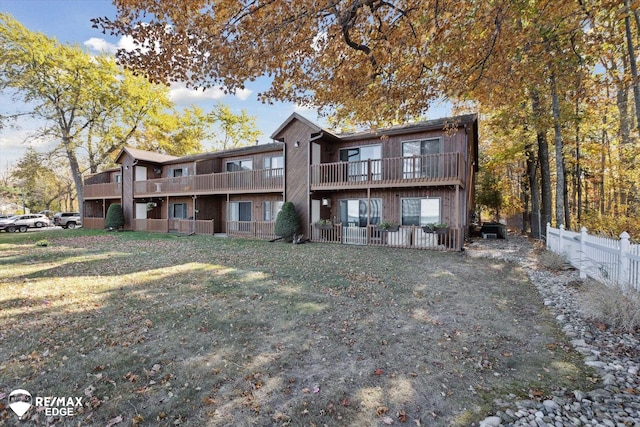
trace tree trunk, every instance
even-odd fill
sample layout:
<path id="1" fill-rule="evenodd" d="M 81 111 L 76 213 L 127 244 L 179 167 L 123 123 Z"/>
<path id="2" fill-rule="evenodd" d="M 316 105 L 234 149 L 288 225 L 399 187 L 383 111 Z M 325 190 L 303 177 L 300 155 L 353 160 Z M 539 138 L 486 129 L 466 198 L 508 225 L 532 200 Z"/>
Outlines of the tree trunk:
<path id="1" fill-rule="evenodd" d="M 78 210 L 82 216 L 83 210 L 84 201 L 83 190 L 83 182 L 78 160 L 75 152 L 72 145 L 72 139 L 67 133 L 63 138 L 63 143 L 67 156 L 72 174 L 73 180 L 75 185 L 78 203 Z"/>
<path id="2" fill-rule="evenodd" d="M 530 196 L 531 204 L 530 210 L 531 214 L 530 221 L 532 238 L 541 239 L 543 227 L 547 225 L 542 223 L 542 219 L 540 213 L 540 203 L 536 156 L 534 150 L 533 143 L 527 142 L 525 146 L 526 164 L 526 172 L 528 179 L 528 187 Z"/>
<path id="3" fill-rule="evenodd" d="M 630 9 L 629 0 L 625 0 L 625 7 L 626 11 L 625 20 L 625 32 L 627 43 L 627 53 L 628 55 L 632 78 L 632 83 L 636 115 L 636 128 L 640 129 L 640 88 L 638 84 L 638 72 L 635 53 L 632 36 L 631 25 L 631 15 L 632 11 Z"/>
<path id="4" fill-rule="evenodd" d="M 557 91 L 557 84 L 555 74 L 551 73 L 551 79 L 552 111 L 554 123 L 554 139 L 555 151 L 556 177 L 556 228 L 566 224 L 565 209 L 566 184 L 565 179 L 563 144 L 561 131 L 559 98 Z"/>
<path id="5" fill-rule="evenodd" d="M 538 154 L 537 159 L 540 170 L 541 182 L 541 214 L 540 221 L 542 225 L 541 232 L 544 232 L 547 223 L 551 223 L 552 217 L 552 195 L 551 176 L 549 162 L 548 142 L 546 137 L 547 129 L 541 124 L 542 110 L 540 104 L 539 96 L 536 91 L 532 91 L 532 102 L 533 114 L 536 119 L 536 130 L 538 150 Z"/>

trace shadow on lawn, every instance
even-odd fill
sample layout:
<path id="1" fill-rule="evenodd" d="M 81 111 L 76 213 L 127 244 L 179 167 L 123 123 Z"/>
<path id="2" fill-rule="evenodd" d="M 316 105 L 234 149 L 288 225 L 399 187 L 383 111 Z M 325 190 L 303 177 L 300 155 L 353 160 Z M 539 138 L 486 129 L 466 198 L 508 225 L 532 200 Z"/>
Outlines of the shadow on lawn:
<path id="1" fill-rule="evenodd" d="M 3 377 L 0 392 L 22 387 L 37 395 L 84 396 L 86 409 L 74 419 L 88 425 L 104 425 L 120 416 L 129 425 L 139 416 L 149 425 L 307 425 L 314 424 L 366 426 L 381 424 L 387 416 L 396 421 L 419 419 L 423 425 L 453 425 L 468 410 L 480 418 L 491 400 L 508 392 L 523 393 L 568 382 L 575 384 L 584 373 L 575 365 L 574 355 L 565 351 L 558 333 L 522 272 L 510 264 L 465 259 L 454 255 L 313 245 L 241 245 L 243 253 L 229 253 L 232 243 L 204 248 L 196 241 L 192 253 L 182 247 L 151 267 L 137 251 L 151 251 L 142 244 L 130 250 L 130 262 L 120 256 L 89 258 L 33 272 L 10 283 L 15 292 L 28 292 L 30 296 L 0 302 L 10 310 L 2 320 Z"/>

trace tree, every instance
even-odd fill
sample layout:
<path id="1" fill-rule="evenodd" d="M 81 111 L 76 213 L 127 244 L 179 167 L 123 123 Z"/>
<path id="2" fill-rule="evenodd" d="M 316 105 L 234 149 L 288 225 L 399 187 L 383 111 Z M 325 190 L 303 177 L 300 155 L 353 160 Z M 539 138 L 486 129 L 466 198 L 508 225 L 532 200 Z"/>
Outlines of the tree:
<path id="1" fill-rule="evenodd" d="M 255 124 L 256 116 L 249 116 L 244 108 L 240 114 L 234 114 L 228 106 L 218 103 L 207 116 L 211 125 L 216 125 L 221 132 L 214 132 L 209 135 L 214 141 L 214 146 L 223 150 L 249 145 L 253 144 L 262 133 L 257 129 Z"/>
<path id="2" fill-rule="evenodd" d="M 640 38 L 638 2 L 615 0 L 585 2 L 515 1 L 379 0 L 238 2 L 230 0 L 171 3 L 146 0 L 117 0 L 118 16 L 113 20 L 98 18 L 93 22 L 104 30 L 129 35 L 138 41 L 138 50 L 118 52 L 118 61 L 156 81 L 184 81 L 193 87 L 223 86 L 230 92 L 259 77 L 270 77 L 273 85 L 258 97 L 265 102 L 280 100 L 315 106 L 330 114 L 336 123 L 398 123 L 422 116 L 434 100 L 443 98 L 473 102 L 484 115 L 521 112 L 517 124 L 527 139 L 522 145 L 526 179 L 518 180 L 531 213 L 539 229 L 555 218 L 556 223 L 569 225 L 575 210 L 568 195 L 582 192 L 611 215 L 637 214 L 640 161 L 640 145 L 632 122 L 635 115 L 629 101 L 631 90 L 640 93 L 635 57 Z M 511 147 L 510 141 L 495 140 L 496 146 Z M 603 73 L 596 65 L 597 60 L 605 64 Z M 589 118 L 599 126 L 584 126 Z M 617 106 L 617 112 L 600 105 L 610 106 Z"/>
<path id="3" fill-rule="evenodd" d="M 112 203 L 108 208 L 105 220 L 105 228 L 109 230 L 118 229 L 122 228 L 125 223 L 124 213 L 121 204 L 117 203 Z"/>
<path id="4" fill-rule="evenodd" d="M 60 169 L 49 163 L 46 157 L 31 147 L 29 147 L 24 155 L 18 162 L 16 166 L 12 171 L 12 176 L 15 182 L 19 182 L 20 188 L 24 195 L 26 203 L 32 211 L 49 210 L 61 210 L 61 198 L 66 194 L 68 184 L 65 174 L 58 171 Z"/>
<path id="5" fill-rule="evenodd" d="M 29 115 L 45 120 L 45 128 L 41 130 L 41 135 L 60 141 L 56 152 L 61 154 L 68 164 L 74 183 L 80 208 L 83 204 L 82 175 L 85 171 L 96 172 L 101 165 L 111 162 L 111 155 L 130 139 L 146 115 L 168 105 L 168 90 L 164 87 L 150 84 L 147 80 L 128 72 L 122 73 L 112 58 L 88 55 L 77 46 L 64 45 L 42 34 L 31 32 L 7 14 L 0 14 L 0 76 L 0 89 L 12 88 L 16 98 L 34 106 Z"/>
<path id="6" fill-rule="evenodd" d="M 285 202 L 277 216 L 275 226 L 275 235 L 282 237 L 286 242 L 291 242 L 299 230 L 299 221 L 293 202 Z"/>
<path id="7" fill-rule="evenodd" d="M 115 2 L 118 12 L 116 19 L 96 18 L 93 24 L 107 32 L 130 35 L 137 43 L 137 49 L 118 52 L 118 58 L 123 64 L 148 76 L 154 81 L 183 81 L 194 87 L 222 87 L 231 92 L 262 76 L 268 76 L 273 80 L 270 89 L 258 96 L 265 102 L 283 100 L 305 105 L 314 105 L 344 118 L 352 117 L 357 122 L 404 120 L 420 116 L 433 101 L 449 94 L 462 93 L 484 76 L 490 57 L 501 40 L 503 22 L 515 9 L 503 3 L 408 0 L 393 2 L 378 0 L 359 0 L 320 2 L 312 0 L 257 2 L 240 2 L 233 0 L 190 2 L 152 2 L 145 0 L 121 0 Z"/>

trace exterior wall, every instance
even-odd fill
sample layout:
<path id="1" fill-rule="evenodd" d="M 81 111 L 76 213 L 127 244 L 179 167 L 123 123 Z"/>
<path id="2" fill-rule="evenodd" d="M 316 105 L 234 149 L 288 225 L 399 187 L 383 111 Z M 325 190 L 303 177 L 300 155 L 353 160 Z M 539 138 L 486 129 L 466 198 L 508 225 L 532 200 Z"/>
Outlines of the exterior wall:
<path id="1" fill-rule="evenodd" d="M 310 221 L 309 175 L 309 168 L 311 156 L 311 143 L 310 145 L 311 133 L 310 128 L 304 124 L 298 121 L 293 121 L 284 131 L 283 135 L 285 146 L 285 168 L 286 172 L 285 183 L 285 197 L 286 201 L 290 201 L 294 204 L 301 226 L 301 233 L 305 235 L 309 235 L 308 225 Z"/>
<path id="2" fill-rule="evenodd" d="M 372 145 L 382 145 L 382 158 L 403 157 L 402 147 L 404 142 L 432 138 L 442 138 L 443 142 L 443 152 L 459 152 L 465 154 L 465 161 L 468 162 L 469 150 L 466 145 L 467 141 L 464 129 L 461 128 L 456 131 L 445 132 L 442 130 L 438 130 L 400 135 L 394 135 L 387 137 L 377 137 L 354 141 L 347 141 L 338 143 L 332 142 L 325 142 L 323 145 L 323 162 L 336 162 L 340 161 L 340 150 L 345 148 Z"/>
<path id="3" fill-rule="evenodd" d="M 454 226 L 456 217 L 455 202 L 455 193 L 448 189 L 440 188 L 430 188 L 426 189 L 371 190 L 370 194 L 371 199 L 382 199 L 382 212 L 381 221 L 394 222 L 400 224 L 401 220 L 402 198 L 440 198 L 441 202 L 440 207 L 441 222 Z M 318 199 L 327 198 L 331 200 L 331 207 L 321 207 L 321 218 L 330 220 L 335 222 L 339 222 L 339 201 L 346 199 L 367 199 L 367 190 L 359 190 L 345 192 L 317 193 L 313 195 L 313 199 Z"/>
<path id="4" fill-rule="evenodd" d="M 125 222 L 124 229 L 129 230 L 133 229 L 134 225 L 133 223 L 135 216 L 135 205 L 133 187 L 135 172 L 135 164 L 134 160 L 129 153 L 125 153 L 122 157 L 122 205 Z"/>
<path id="5" fill-rule="evenodd" d="M 270 201 L 274 203 L 282 201 L 282 196 L 277 194 L 258 195 L 248 194 L 243 195 L 229 195 L 229 202 L 252 202 L 252 221 L 263 221 L 263 205 L 265 201 Z M 221 205 L 221 209 L 220 216 L 223 224 L 227 221 L 228 215 L 226 198 Z"/>

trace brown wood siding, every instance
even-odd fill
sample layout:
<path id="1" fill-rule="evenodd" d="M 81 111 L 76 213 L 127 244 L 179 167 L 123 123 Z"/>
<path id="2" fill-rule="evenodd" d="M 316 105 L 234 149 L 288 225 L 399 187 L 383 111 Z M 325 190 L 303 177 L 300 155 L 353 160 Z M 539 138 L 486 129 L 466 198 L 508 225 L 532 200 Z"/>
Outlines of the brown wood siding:
<path id="1" fill-rule="evenodd" d="M 464 153 L 466 162 L 468 159 L 468 150 L 466 146 L 466 141 L 464 129 L 460 128 L 454 132 L 436 131 L 430 131 L 404 135 L 396 135 L 388 137 L 345 142 L 344 143 L 326 142 L 323 143 L 323 162 L 336 162 L 340 161 L 340 150 L 345 148 L 372 145 L 382 145 L 382 158 L 403 157 L 402 146 L 403 142 L 411 141 L 430 138 L 443 138 L 443 152 L 457 152 Z"/>
<path id="2" fill-rule="evenodd" d="M 124 229 L 131 230 L 134 226 L 133 221 L 135 217 L 134 192 L 133 193 L 135 166 L 133 158 L 126 150 L 121 158 L 122 163 L 122 205 L 125 221 Z"/>
<path id="3" fill-rule="evenodd" d="M 455 192 L 447 188 L 431 188 L 427 189 L 416 189 L 392 191 L 380 190 L 371 190 L 371 199 L 382 199 L 382 214 L 381 221 L 401 223 L 401 200 L 404 198 L 423 198 L 428 197 L 441 199 L 441 221 L 452 226 L 455 225 L 456 215 L 455 204 Z M 340 192 L 333 192 L 329 194 L 317 193 L 312 198 L 320 200 L 324 197 L 331 200 L 331 208 L 321 207 L 321 218 L 335 220 L 339 221 L 339 201 L 347 199 L 367 199 L 367 190 L 356 190 L 358 191 Z"/>
<path id="4" fill-rule="evenodd" d="M 308 181 L 309 177 L 310 153 L 310 128 L 298 121 L 293 121 L 284 131 L 283 136 L 286 147 L 285 169 L 286 173 L 285 186 L 286 201 L 291 201 L 294 205 L 300 221 L 302 234 L 308 235 L 307 225 L 310 221 L 309 204 L 310 206 L 309 191 L 309 185 Z M 298 141 L 299 147 L 295 146 Z"/>
<path id="5" fill-rule="evenodd" d="M 253 161 L 253 169 L 255 170 L 264 169 L 263 163 L 265 158 L 277 156 L 281 156 L 283 152 L 282 149 L 278 149 L 262 153 L 227 156 L 221 158 L 221 168 L 219 172 L 226 172 L 226 164 L 228 161 L 241 160 L 245 160 L 245 159 Z"/>
<path id="6" fill-rule="evenodd" d="M 281 195 L 259 195 L 246 194 L 242 195 L 229 195 L 229 202 L 252 202 L 252 221 L 263 221 L 263 203 L 266 201 L 270 201 L 274 203 L 282 200 Z M 226 198 L 222 203 L 220 215 L 223 225 L 227 220 L 227 207 Z"/>

